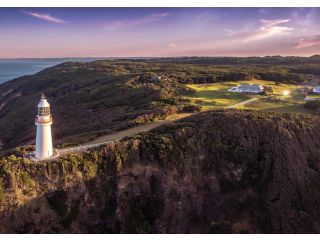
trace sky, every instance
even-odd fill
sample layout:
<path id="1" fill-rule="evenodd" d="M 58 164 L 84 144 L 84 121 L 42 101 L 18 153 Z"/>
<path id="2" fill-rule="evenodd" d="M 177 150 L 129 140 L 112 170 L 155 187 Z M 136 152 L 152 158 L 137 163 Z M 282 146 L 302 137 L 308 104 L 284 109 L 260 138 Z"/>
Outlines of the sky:
<path id="1" fill-rule="evenodd" d="M 308 56 L 320 53 L 320 8 L 0 8 L 0 58 L 48 58 L 71 57 L 160 57 L 183 56 L 264 56 L 268 55 L 299 56 Z"/>

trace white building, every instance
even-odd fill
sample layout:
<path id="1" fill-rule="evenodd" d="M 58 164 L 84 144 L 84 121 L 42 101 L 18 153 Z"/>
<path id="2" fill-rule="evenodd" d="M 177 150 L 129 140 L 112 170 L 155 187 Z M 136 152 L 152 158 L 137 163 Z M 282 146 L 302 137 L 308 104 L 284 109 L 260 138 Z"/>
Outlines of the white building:
<path id="1" fill-rule="evenodd" d="M 35 121 L 35 125 L 37 126 L 36 143 L 35 158 L 38 159 L 43 159 L 51 157 L 53 155 L 52 138 L 51 132 L 52 118 L 50 112 L 50 106 L 47 100 L 43 94 L 38 105 L 38 112 Z"/>
<path id="2" fill-rule="evenodd" d="M 242 84 L 236 87 L 233 87 L 227 90 L 230 92 L 234 92 L 249 93 L 260 93 L 264 91 L 264 90 L 263 86 L 256 84 Z"/>
<path id="3" fill-rule="evenodd" d="M 317 86 L 312 89 L 313 94 L 314 93 L 320 94 L 320 85 Z"/>

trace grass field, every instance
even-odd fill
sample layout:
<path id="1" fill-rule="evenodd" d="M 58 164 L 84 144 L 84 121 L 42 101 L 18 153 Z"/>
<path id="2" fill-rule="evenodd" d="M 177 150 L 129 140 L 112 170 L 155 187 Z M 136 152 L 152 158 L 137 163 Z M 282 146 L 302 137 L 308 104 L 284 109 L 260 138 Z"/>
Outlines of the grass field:
<path id="1" fill-rule="evenodd" d="M 203 84 L 189 84 L 188 86 L 197 92 L 195 96 L 190 99 L 195 103 L 202 106 L 204 110 L 209 110 L 215 108 L 223 108 L 235 104 L 239 102 L 244 101 L 255 96 L 252 95 L 237 93 L 228 92 L 227 90 L 236 85 L 232 82 L 223 82 L 225 83 Z"/>
<path id="2" fill-rule="evenodd" d="M 303 107 L 304 101 L 304 95 L 298 92 L 299 87 L 301 86 L 289 84 L 277 84 L 273 81 L 255 80 L 249 80 L 251 81 L 229 82 L 206 84 L 192 84 L 186 85 L 196 91 L 196 94 L 190 98 L 194 103 L 202 106 L 204 111 L 219 108 L 224 108 L 249 99 L 252 98 L 258 98 L 258 99 L 240 107 L 242 109 L 256 109 L 268 111 L 287 112 L 310 112 Z M 273 91 L 272 97 L 274 97 L 283 99 L 283 101 L 277 101 L 271 100 L 264 96 L 253 94 L 235 93 L 229 92 L 226 90 L 243 83 L 248 83 L 259 84 L 272 87 Z M 287 90 L 289 94 L 285 96 L 282 93 Z"/>
<path id="3" fill-rule="evenodd" d="M 271 112 L 293 112 L 308 113 L 312 113 L 312 111 L 304 107 L 304 103 L 294 102 L 296 101 L 280 102 L 273 102 L 265 98 L 262 98 L 258 100 L 253 102 L 248 103 L 244 106 L 239 107 L 239 109 L 253 109 L 266 111 Z"/>

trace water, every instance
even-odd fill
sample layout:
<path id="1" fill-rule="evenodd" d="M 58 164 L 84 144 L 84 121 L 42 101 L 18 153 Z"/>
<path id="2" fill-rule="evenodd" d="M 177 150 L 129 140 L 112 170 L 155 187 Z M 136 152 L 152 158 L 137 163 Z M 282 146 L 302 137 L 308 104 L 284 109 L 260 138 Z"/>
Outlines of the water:
<path id="1" fill-rule="evenodd" d="M 69 59 L 61 58 L 63 59 L 0 59 L 0 84 L 18 77 L 26 75 L 34 74 L 46 68 L 62 63 L 66 61 L 75 61 L 86 62 L 96 60 L 96 59 L 91 58 L 71 59 L 67 58 Z"/>
<path id="2" fill-rule="evenodd" d="M 38 72 L 48 67 L 50 67 L 63 62 L 62 60 L 53 60 L 31 59 L 0 59 L 0 84 L 13 79 L 21 76 L 33 74 Z"/>

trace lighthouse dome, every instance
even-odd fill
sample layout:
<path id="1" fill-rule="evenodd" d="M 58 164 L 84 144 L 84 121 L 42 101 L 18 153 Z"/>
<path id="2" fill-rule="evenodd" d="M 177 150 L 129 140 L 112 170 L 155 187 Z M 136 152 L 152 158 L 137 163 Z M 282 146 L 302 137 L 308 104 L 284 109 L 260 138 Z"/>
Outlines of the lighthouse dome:
<path id="1" fill-rule="evenodd" d="M 40 101 L 38 105 L 38 108 L 41 108 L 50 107 L 50 105 L 47 100 L 44 96 L 42 96 Z"/>

